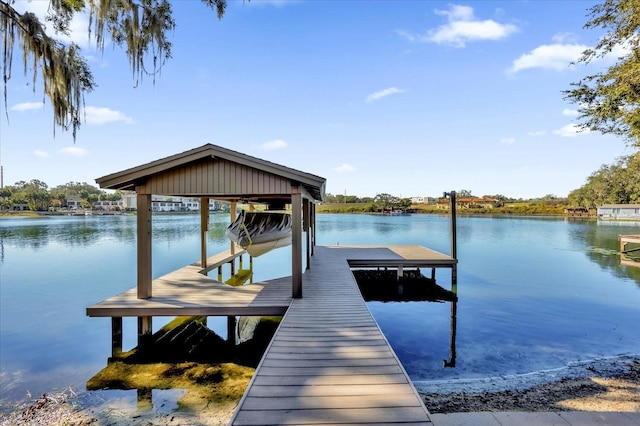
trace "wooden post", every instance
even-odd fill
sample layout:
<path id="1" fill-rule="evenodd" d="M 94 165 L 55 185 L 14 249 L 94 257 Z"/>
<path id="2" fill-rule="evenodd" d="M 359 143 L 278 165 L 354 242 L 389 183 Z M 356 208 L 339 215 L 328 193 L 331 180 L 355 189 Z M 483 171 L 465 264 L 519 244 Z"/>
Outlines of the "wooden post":
<path id="1" fill-rule="evenodd" d="M 450 355 L 448 360 L 443 360 L 444 367 L 448 368 L 452 368 L 456 366 L 456 343 L 457 321 L 457 301 L 451 301 L 450 322 Z M 452 290 L 457 296 L 457 286 L 453 286 Z"/>
<path id="2" fill-rule="evenodd" d="M 122 317 L 111 317 L 112 329 L 112 357 L 116 357 L 122 353 L 123 337 L 123 321 Z"/>
<path id="3" fill-rule="evenodd" d="M 145 316 L 143 317 L 138 317 L 138 346 L 141 347 L 147 346 L 150 343 L 152 335 L 152 316 Z"/>
<path id="4" fill-rule="evenodd" d="M 236 342 L 236 330 L 237 320 L 235 316 L 228 316 L 227 319 L 227 342 L 235 346 Z"/>
<path id="5" fill-rule="evenodd" d="M 200 200 L 200 209 L 201 243 L 201 264 L 202 268 L 207 268 L 207 233 L 209 222 L 209 198 L 203 196 Z"/>
<path id="6" fill-rule="evenodd" d="M 291 202 L 292 206 L 292 298 L 302 298 L 302 210 L 302 195 L 298 186 L 292 188 Z"/>
<path id="7" fill-rule="evenodd" d="M 310 230 L 310 204 L 309 200 L 305 198 L 303 201 L 303 231 L 306 235 L 305 241 L 306 253 L 306 269 L 310 268 L 311 245 Z"/>
<path id="8" fill-rule="evenodd" d="M 232 223 L 236 218 L 237 201 L 232 201 L 230 204 L 230 219 L 231 217 L 230 223 Z M 231 254 L 235 254 L 235 244 L 232 240 L 230 243 L 230 252 Z"/>
<path id="9" fill-rule="evenodd" d="M 316 242 L 316 208 L 315 203 L 311 203 L 311 255 L 313 256 L 314 254 Z"/>
<path id="10" fill-rule="evenodd" d="M 457 240 L 456 207 L 456 192 L 452 190 L 449 194 L 451 206 L 450 207 L 450 214 L 451 236 L 451 257 L 457 260 Z M 452 267 L 452 286 L 457 285 L 457 266 L 455 263 Z"/>
<path id="11" fill-rule="evenodd" d="M 137 194 L 137 295 L 138 299 L 146 299 L 152 297 L 152 211 L 151 194 Z"/>

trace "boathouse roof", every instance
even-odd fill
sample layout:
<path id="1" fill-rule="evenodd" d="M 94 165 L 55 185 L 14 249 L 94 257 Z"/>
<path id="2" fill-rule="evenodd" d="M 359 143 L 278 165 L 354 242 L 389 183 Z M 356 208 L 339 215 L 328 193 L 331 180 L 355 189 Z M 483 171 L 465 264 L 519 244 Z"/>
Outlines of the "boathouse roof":
<path id="1" fill-rule="evenodd" d="M 325 196 L 325 178 L 287 167 L 212 144 L 207 144 L 200 147 L 135 167 L 101 177 L 95 180 L 102 189 L 127 190 L 135 191 L 139 194 L 151 194 L 177 196 L 206 197 L 215 199 L 232 201 L 237 200 L 261 202 L 278 201 L 288 202 L 295 187 L 301 188 L 304 197 L 314 202 L 321 202 Z"/>

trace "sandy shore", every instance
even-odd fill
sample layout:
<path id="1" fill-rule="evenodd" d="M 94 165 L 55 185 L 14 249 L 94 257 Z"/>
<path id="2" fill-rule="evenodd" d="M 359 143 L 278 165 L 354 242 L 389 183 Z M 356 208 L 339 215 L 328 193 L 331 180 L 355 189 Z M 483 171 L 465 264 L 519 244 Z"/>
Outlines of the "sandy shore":
<path id="1" fill-rule="evenodd" d="M 606 412 L 611 411 L 640 412 L 640 358 L 629 358 L 615 363 L 615 369 L 598 370 L 594 365 L 586 369 L 592 373 L 587 377 L 562 377 L 552 382 L 539 384 L 526 389 L 513 389 L 494 391 L 467 391 L 440 393 L 421 393 L 425 404 L 431 413 L 441 413 L 491 411 L 595 411 Z M 134 409 L 125 409 L 112 402 L 101 400 L 99 393 L 88 392 L 79 394 L 69 391 L 30 400 L 16 407 L 12 412 L 0 416 L 0 425 L 107 425 L 116 426 L 135 425 L 158 426 L 183 425 L 227 425 L 238 401 L 229 401 L 225 403 L 202 407 L 199 411 L 190 413 L 180 412 L 159 413 L 151 410 L 146 412 Z"/>
<path id="2" fill-rule="evenodd" d="M 610 370 L 600 371 L 593 367 L 590 376 L 573 378 L 563 377 L 551 382 L 539 384 L 527 389 L 503 390 L 492 392 L 484 392 L 422 393 L 423 400 L 431 413 L 444 413 L 490 411 L 515 411 L 534 412 L 561 411 L 640 412 L 640 359 L 631 359 L 619 363 L 613 375 Z"/>

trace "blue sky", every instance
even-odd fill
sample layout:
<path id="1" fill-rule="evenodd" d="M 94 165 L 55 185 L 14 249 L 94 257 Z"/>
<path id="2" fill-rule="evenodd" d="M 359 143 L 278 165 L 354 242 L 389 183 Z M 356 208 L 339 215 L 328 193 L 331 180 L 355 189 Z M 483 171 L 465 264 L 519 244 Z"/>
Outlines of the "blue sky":
<path id="1" fill-rule="evenodd" d="M 50 105 L 22 74 L 22 63 L 16 51 L 13 76 L 8 85 L 8 117 L 0 117 L 0 147 L 5 186 L 21 180 L 40 179 L 52 187 L 72 181 L 95 183 L 95 178 L 211 143 L 327 178 L 327 193 L 372 196 L 384 192 L 403 197 L 440 195 L 443 191 L 467 189 L 477 196 L 501 194 L 522 199 L 552 194 L 563 196 L 584 184 L 588 176 L 600 167 L 634 152 L 616 137 L 575 132 L 575 106 L 564 102 L 562 92 L 572 83 L 613 63 L 605 59 L 587 66 L 570 66 L 585 48 L 595 45 L 602 32 L 583 29 L 590 1 L 417 1 L 231 0 L 222 21 L 198 0 L 173 1 L 177 27 L 173 36 L 173 56 L 154 82 L 147 77 L 137 88 L 122 49 L 107 45 L 102 55 L 87 42 L 86 17 L 78 17 L 73 35 L 89 58 L 98 88 L 86 97 L 86 118 L 74 143 L 70 133 L 54 132 Z M 46 9 L 46 0 L 35 0 L 25 5 L 31 9 Z"/>

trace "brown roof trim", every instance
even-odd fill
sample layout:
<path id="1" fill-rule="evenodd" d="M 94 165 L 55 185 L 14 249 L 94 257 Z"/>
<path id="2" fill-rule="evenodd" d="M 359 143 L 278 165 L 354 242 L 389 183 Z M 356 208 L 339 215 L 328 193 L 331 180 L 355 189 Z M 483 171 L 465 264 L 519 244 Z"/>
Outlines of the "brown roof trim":
<path id="1" fill-rule="evenodd" d="M 97 178 L 96 181 L 102 189 L 130 189 L 135 186 L 136 181 L 144 180 L 151 175 L 209 157 L 214 158 L 219 158 L 280 176 L 302 184 L 310 190 L 316 200 L 321 201 L 324 197 L 326 179 L 321 177 L 284 166 L 212 144 L 207 144 L 200 147 L 135 167 Z"/>

